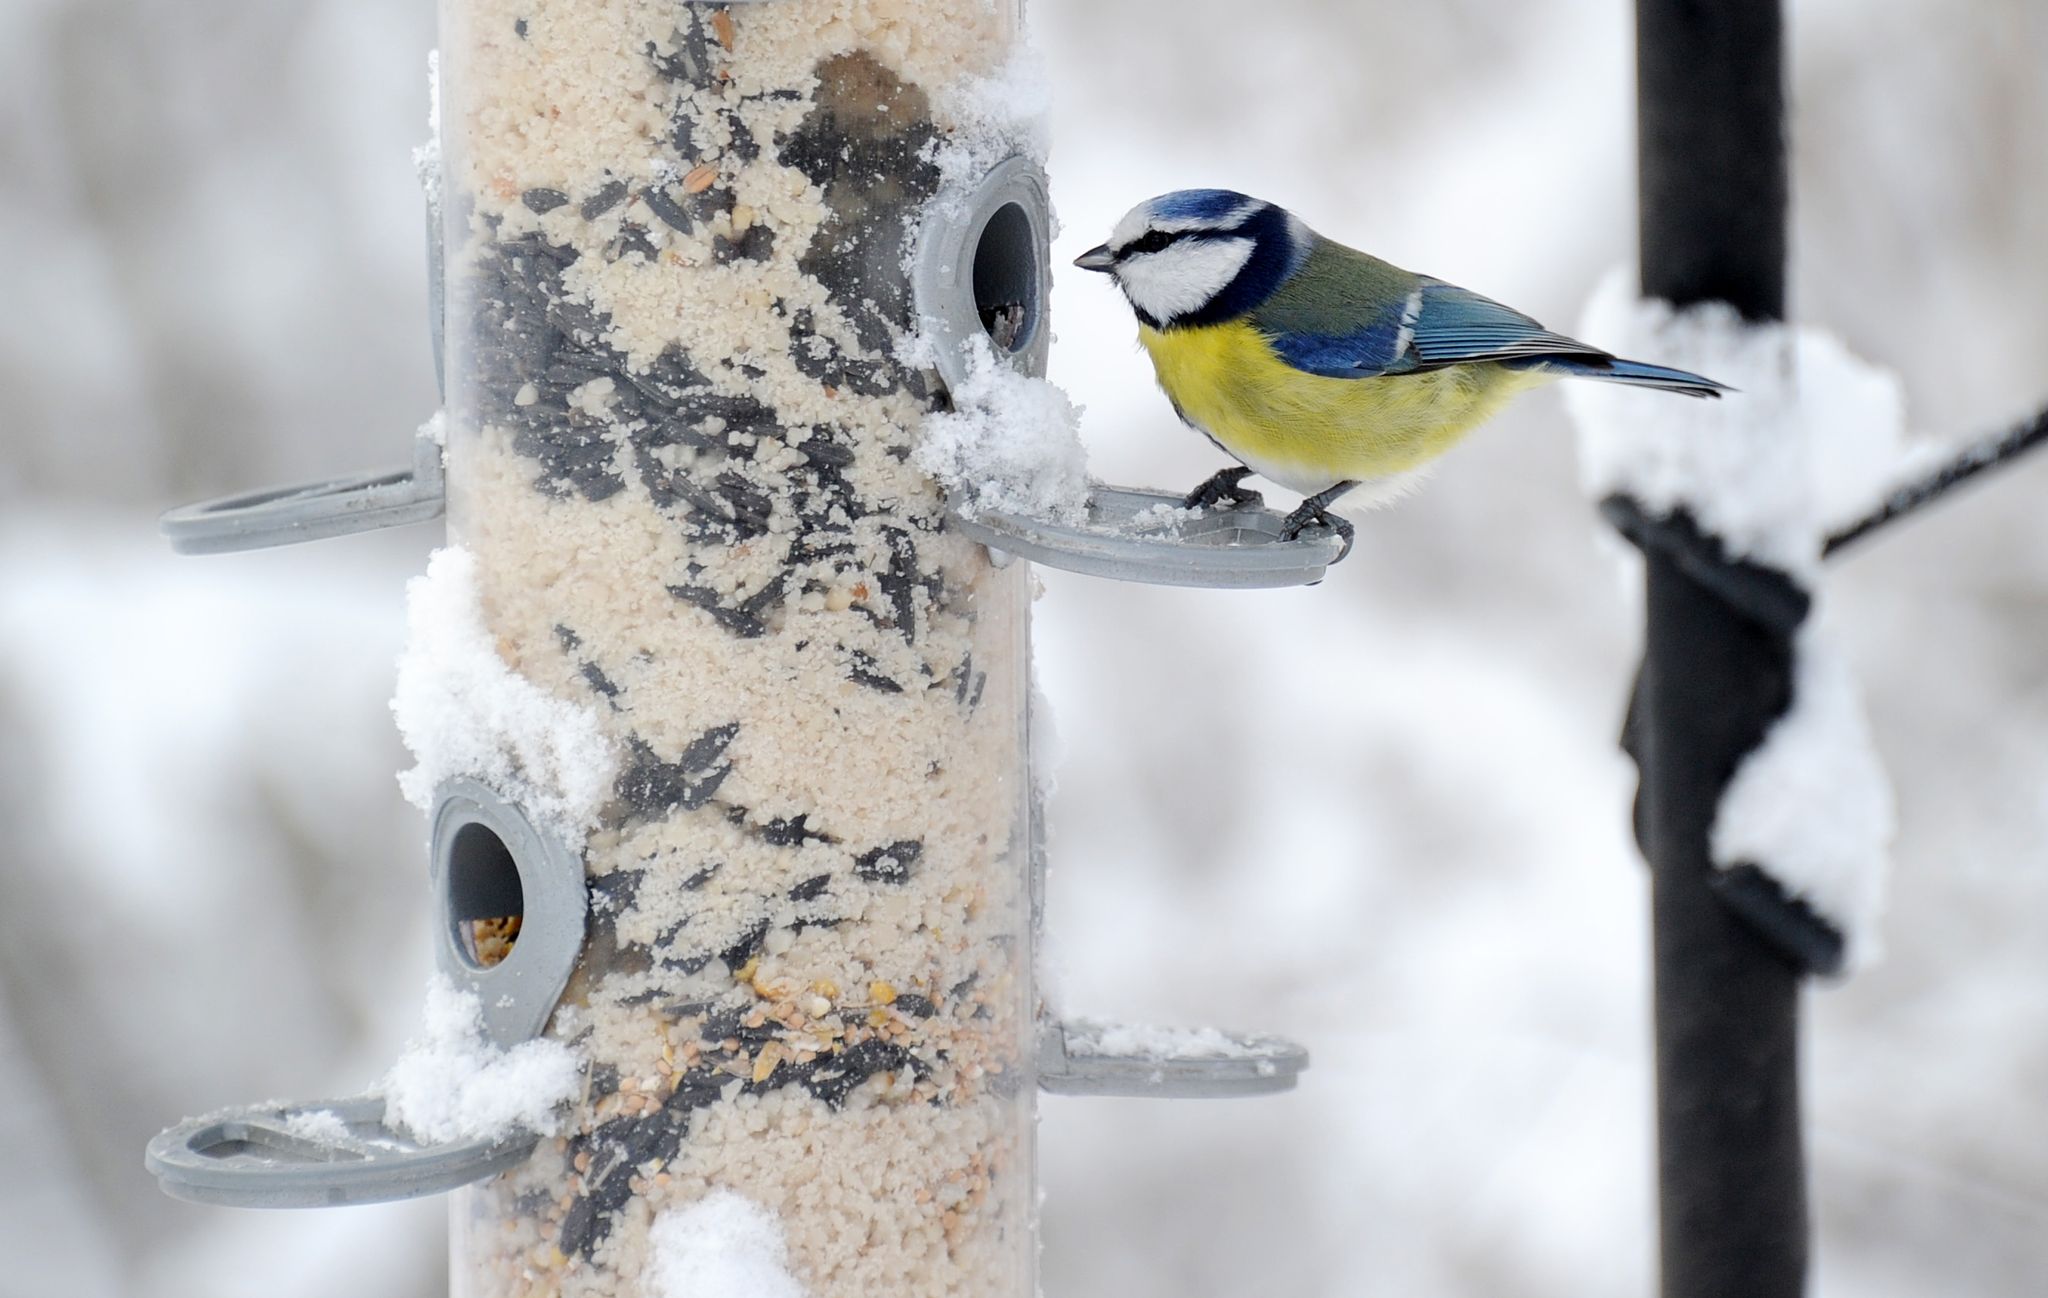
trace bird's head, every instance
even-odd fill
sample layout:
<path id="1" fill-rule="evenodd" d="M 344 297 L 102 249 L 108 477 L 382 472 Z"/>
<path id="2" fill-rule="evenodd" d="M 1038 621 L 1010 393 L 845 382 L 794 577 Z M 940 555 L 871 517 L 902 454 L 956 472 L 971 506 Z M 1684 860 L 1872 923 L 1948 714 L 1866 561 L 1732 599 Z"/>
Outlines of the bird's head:
<path id="1" fill-rule="evenodd" d="M 1314 236 L 1298 218 L 1273 204 L 1227 189 L 1178 190 L 1138 205 L 1121 219 L 1107 242 L 1085 252 L 1074 262 L 1078 267 L 1111 274 L 1142 321 L 1156 328 L 1221 323 L 1253 310 L 1301 266 Z"/>

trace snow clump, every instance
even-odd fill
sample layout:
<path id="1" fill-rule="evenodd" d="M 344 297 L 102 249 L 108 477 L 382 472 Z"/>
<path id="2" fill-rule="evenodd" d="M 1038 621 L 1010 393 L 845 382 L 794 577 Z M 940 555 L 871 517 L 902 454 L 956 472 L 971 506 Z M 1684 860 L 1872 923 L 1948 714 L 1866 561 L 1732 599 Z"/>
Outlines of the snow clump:
<path id="1" fill-rule="evenodd" d="M 643 1285 L 651 1298 L 805 1298 L 804 1288 L 790 1272 L 787 1247 L 779 1218 L 734 1192 L 720 1188 L 687 1207 L 666 1211 L 656 1218 L 649 1231 L 649 1259 Z"/>
<path id="2" fill-rule="evenodd" d="M 618 758 L 593 709 L 552 695 L 510 669 L 499 656 L 480 609 L 474 556 L 452 545 L 433 554 L 425 574 L 407 583 L 408 640 L 399 662 L 392 707 L 400 732 L 417 765 L 399 775 L 400 788 L 414 806 L 430 811 L 438 785 L 461 775 L 480 779 L 518 802 L 530 817 L 571 837 L 592 826 L 614 782 Z"/>
<path id="3" fill-rule="evenodd" d="M 986 337 L 971 339 L 968 381 L 952 394 L 953 410 L 932 412 L 923 422 L 914 462 L 946 487 L 952 508 L 968 516 L 984 512 L 1025 515 L 1077 525 L 1085 519 L 1090 491 L 1086 453 L 1077 435 L 1081 412 L 1062 389 L 1046 380 L 1026 376 L 998 359 Z"/>
<path id="4" fill-rule="evenodd" d="M 559 1127 L 556 1109 L 581 1091 L 583 1067 L 575 1052 L 561 1042 L 539 1037 L 502 1051 L 483 1038 L 481 1004 L 475 993 L 459 989 L 442 974 L 429 982 L 423 1017 L 423 1033 L 409 1042 L 381 1083 L 387 1123 L 429 1143 L 496 1140 L 522 1131 L 551 1136 Z"/>

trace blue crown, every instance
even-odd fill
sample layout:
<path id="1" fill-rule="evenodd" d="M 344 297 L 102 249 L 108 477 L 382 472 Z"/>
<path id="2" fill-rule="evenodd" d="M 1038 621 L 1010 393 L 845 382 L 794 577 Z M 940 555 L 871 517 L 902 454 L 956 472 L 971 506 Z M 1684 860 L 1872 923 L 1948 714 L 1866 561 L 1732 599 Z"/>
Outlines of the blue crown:
<path id="1" fill-rule="evenodd" d="M 1239 192 L 1225 189 L 1190 189 L 1164 195 L 1154 201 L 1153 211 L 1155 218 L 1176 221 L 1217 222 L 1256 204 L 1260 201 Z"/>

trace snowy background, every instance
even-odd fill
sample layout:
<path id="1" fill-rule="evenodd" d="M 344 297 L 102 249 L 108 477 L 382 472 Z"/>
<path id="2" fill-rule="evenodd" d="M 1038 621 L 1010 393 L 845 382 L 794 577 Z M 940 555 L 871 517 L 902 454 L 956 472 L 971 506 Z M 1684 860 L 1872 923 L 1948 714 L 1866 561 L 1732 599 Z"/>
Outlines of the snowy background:
<path id="1" fill-rule="evenodd" d="M 427 1296 L 444 1288 L 439 1206 L 247 1215 L 166 1200 L 140 1169 L 141 1146 L 164 1123 L 228 1101 L 352 1092 L 383 1071 L 415 1023 L 426 973 L 423 826 L 390 777 L 403 761 L 387 710 L 406 577 L 423 569 L 432 527 L 243 558 L 174 560 L 152 533 L 157 510 L 198 495 L 404 459 L 408 431 L 431 409 L 420 222 L 408 151 L 422 133 L 432 8 L 422 0 L 0 0 L 0 870 L 0 1296 Z M 1624 834 L 1632 773 L 1613 747 L 1635 634 L 1631 599 L 1577 486 L 1562 402 L 1540 394 L 1452 454 L 1427 492 L 1362 524 L 1357 555 L 1319 589 L 1249 595 L 1141 590 L 1048 574 L 1038 619 L 1041 670 L 1067 748 L 1056 812 L 1052 961 L 1075 1009 L 1278 1031 L 1309 1044 L 1317 1062 L 1294 1095 L 1241 1103 L 1045 1102 L 1046 1292 L 1058 1298 L 1380 1293 L 1427 1298 L 1617 1298 L 1649 1292 L 1653 1270 L 1643 876 Z M 1110 286 L 1063 265 L 1145 195 L 1221 183 L 1280 200 L 1326 232 L 1571 326 L 1602 273 L 1634 256 L 1631 34 L 1624 0 L 1338 4 L 1301 0 L 1036 0 L 1036 17 L 1060 87 L 1053 174 L 1062 221 L 1054 374 L 1081 403 L 1096 468 L 1112 479 L 1190 486 L 1220 463 L 1156 397 Z M 1838 611 L 1899 796 L 1901 831 L 1884 963 L 1810 999 L 1808 1088 L 1821 1295 L 2038 1295 L 2048 1268 L 2048 558 L 2039 511 L 2044 459 L 1839 563 Z M 1915 428 L 1952 438 L 1994 427 L 2048 396 L 2048 11 L 2028 0 L 1794 0 L 1795 312 L 1904 375 Z"/>

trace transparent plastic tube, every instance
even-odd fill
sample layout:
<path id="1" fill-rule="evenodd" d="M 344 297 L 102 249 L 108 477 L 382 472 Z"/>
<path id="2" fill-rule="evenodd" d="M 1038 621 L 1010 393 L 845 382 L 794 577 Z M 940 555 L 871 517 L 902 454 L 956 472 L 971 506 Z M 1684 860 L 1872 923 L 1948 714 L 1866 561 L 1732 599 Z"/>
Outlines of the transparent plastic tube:
<path id="1" fill-rule="evenodd" d="M 566 1129 L 522 1168 L 457 1196 L 452 1271 L 456 1295 L 669 1295 L 703 1282 L 718 1259 L 693 1243 L 736 1193 L 773 1222 L 727 1241 L 817 1298 L 1035 1293 L 1031 946 L 1026 739 L 1028 576 L 1022 563 L 1003 570 L 948 526 L 937 490 L 907 455 L 935 385 L 895 356 L 914 323 L 903 266 L 924 205 L 936 191 L 945 88 L 1002 62 L 1016 22 L 1010 0 L 766 0 L 729 6 L 656 0 L 442 0 L 450 539 L 473 552 L 483 612 L 505 663 L 543 689 L 593 710 L 622 756 L 610 800 L 583 844 L 592 910 L 585 956 L 548 1030 L 590 1060 L 588 1086 Z"/>

